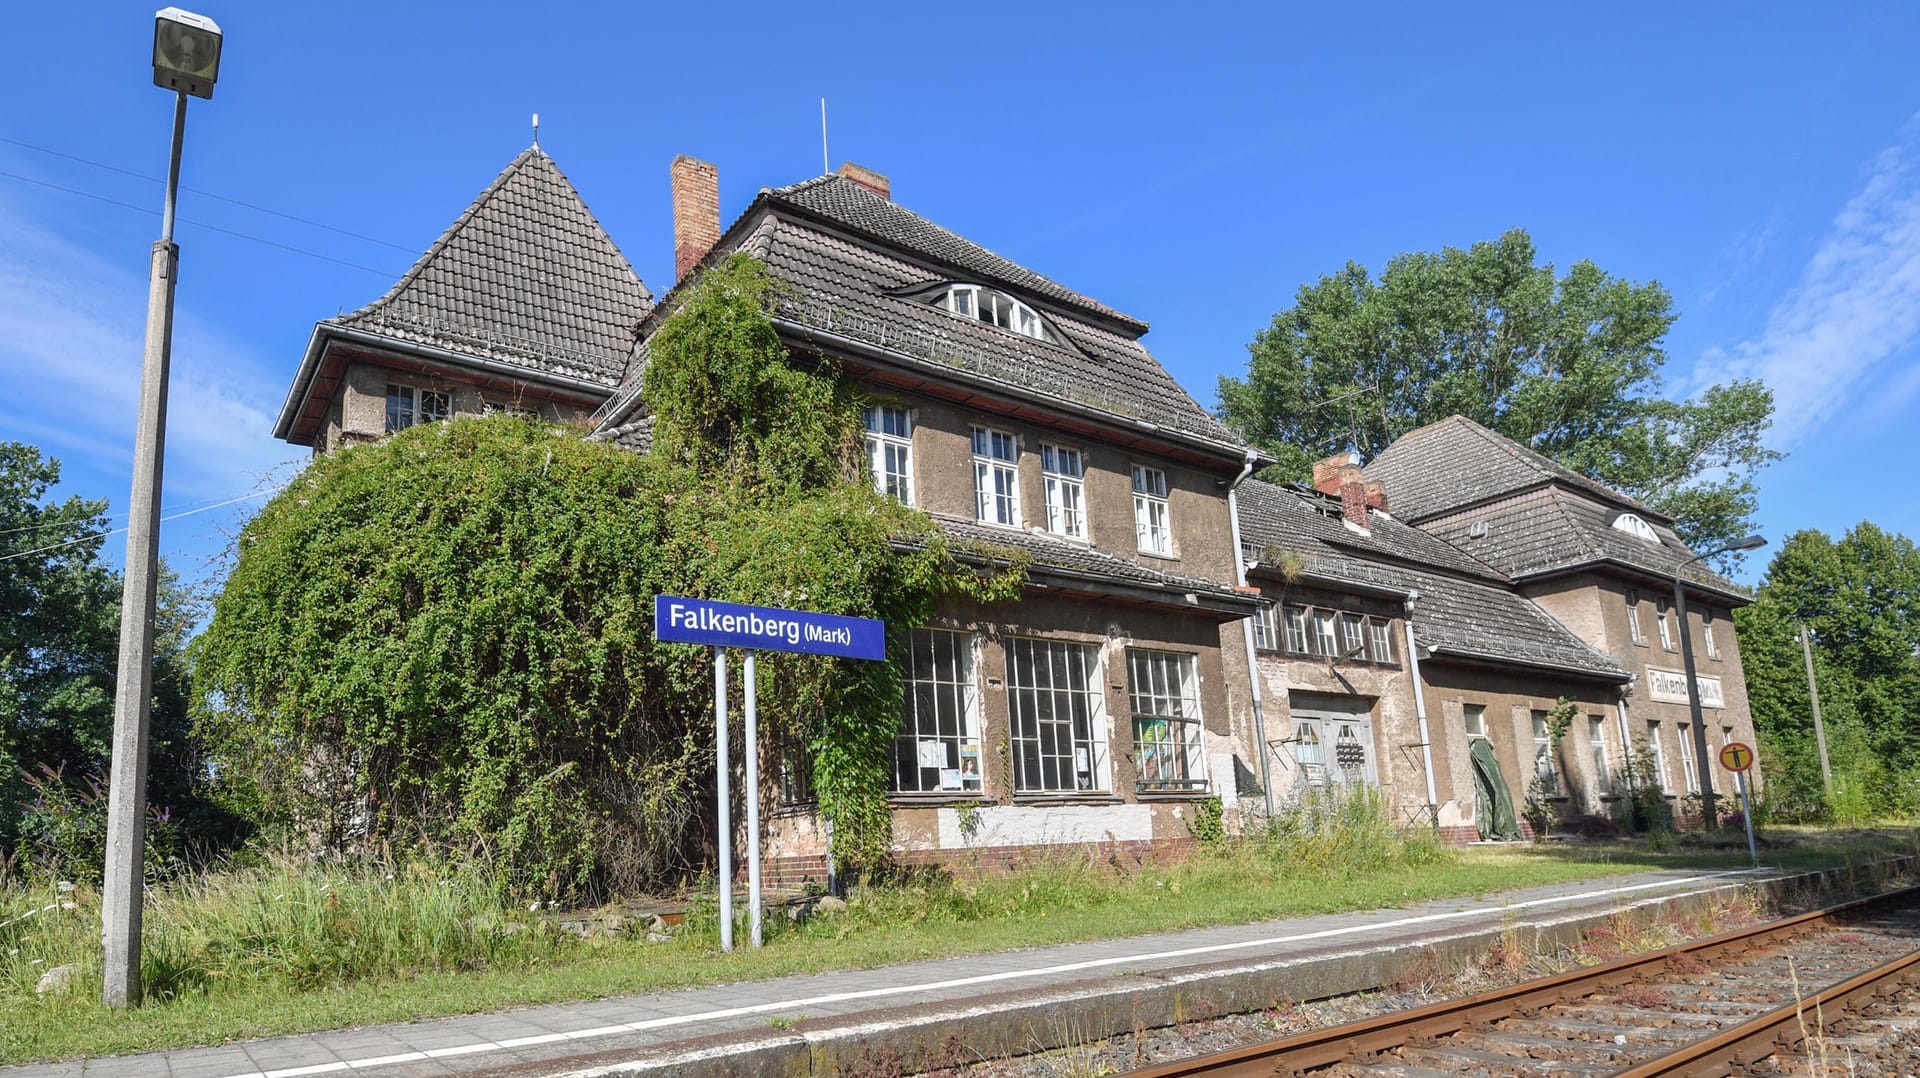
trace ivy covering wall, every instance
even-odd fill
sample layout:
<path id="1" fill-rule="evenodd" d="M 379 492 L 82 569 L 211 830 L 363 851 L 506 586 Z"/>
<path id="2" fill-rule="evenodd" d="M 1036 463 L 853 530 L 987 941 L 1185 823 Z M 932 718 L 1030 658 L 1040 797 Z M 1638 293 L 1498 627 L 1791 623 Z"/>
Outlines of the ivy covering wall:
<path id="1" fill-rule="evenodd" d="M 643 456 L 535 421 L 501 416 L 434 423 L 319 458 L 242 531 L 236 564 L 195 652 L 198 719 L 229 799 L 286 843 L 313 850 L 428 849 L 486 856 L 532 893 L 576 898 L 659 887 L 711 860 L 712 662 L 709 648 L 653 641 L 652 597 L 666 593 L 879 618 L 887 623 L 891 650 L 946 597 L 1011 600 L 1025 579 L 1022 562 L 1004 551 L 994 573 L 959 564 L 928 517 L 878 496 L 860 471 L 859 395 L 827 358 L 790 356 L 766 315 L 777 286 L 758 262 L 740 255 L 707 271 L 653 336 L 642 391 L 655 421 L 653 453 Z M 901 682 L 895 664 L 764 653 L 761 690 L 765 737 L 792 736 L 805 746 L 821 811 L 834 820 L 837 857 L 853 871 L 881 862 L 890 843 L 888 750 L 899 721 Z"/>

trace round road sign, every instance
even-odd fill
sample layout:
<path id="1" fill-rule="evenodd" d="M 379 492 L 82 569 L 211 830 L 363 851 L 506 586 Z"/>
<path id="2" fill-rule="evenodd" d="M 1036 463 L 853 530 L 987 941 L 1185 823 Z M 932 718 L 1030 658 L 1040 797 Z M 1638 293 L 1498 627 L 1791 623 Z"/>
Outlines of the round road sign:
<path id="1" fill-rule="evenodd" d="M 1730 741 L 1719 751 L 1719 760 L 1723 767 L 1733 772 L 1744 772 L 1753 765 L 1755 757 L 1752 748 L 1744 743 Z"/>

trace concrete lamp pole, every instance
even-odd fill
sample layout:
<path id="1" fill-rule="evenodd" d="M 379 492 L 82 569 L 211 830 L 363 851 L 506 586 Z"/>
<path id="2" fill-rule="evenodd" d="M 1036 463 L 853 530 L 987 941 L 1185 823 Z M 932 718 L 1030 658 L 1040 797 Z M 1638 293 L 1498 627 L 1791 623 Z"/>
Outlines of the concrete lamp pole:
<path id="1" fill-rule="evenodd" d="M 1676 567 L 1674 573 L 1674 603 L 1677 616 L 1697 765 L 1696 770 L 1702 804 L 1703 828 L 1712 831 L 1717 822 L 1714 798 L 1712 764 L 1697 685 L 1695 660 L 1691 643 L 1682 573 L 1688 565 L 1726 552 L 1754 550 L 1765 545 L 1768 540 L 1758 535 L 1749 535 L 1728 545 L 1688 558 Z"/>
<path id="2" fill-rule="evenodd" d="M 178 250 L 172 238 L 188 94 L 210 99 L 219 64 L 222 34 L 210 18 L 170 7 L 156 13 L 153 59 L 154 83 L 176 94 L 161 236 L 151 252 L 149 303 L 134 458 L 120 628 L 103 891 L 103 1004 L 114 1009 L 138 1005 L 142 996 L 141 951 L 146 802 L 159 527 L 168 376 Z"/>

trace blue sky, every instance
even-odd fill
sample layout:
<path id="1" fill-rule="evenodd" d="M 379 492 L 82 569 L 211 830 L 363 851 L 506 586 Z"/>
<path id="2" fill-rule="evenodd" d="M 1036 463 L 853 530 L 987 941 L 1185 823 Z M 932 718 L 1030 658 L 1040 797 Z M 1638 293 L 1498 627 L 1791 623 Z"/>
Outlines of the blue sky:
<path id="1" fill-rule="evenodd" d="M 1920 436 L 1920 97 L 1920 4 L 1369 5 L 805 6 L 461 3 L 283 5 L 206 0 L 227 45 L 216 99 L 191 105 L 177 238 L 182 248 L 165 508 L 188 515 L 163 526 L 163 553 L 199 576 L 255 502 L 216 506 L 281 482 L 305 455 L 269 433 L 314 321 L 376 298 L 530 139 L 529 114 L 542 114 L 541 140 L 657 294 L 671 283 L 667 162 L 683 151 L 716 163 L 729 219 L 763 186 L 790 183 L 821 171 L 819 98 L 828 98 L 831 164 L 850 159 L 890 175 L 898 202 L 1155 326 L 1146 343 L 1202 403 L 1212 405 L 1217 376 L 1244 370 L 1246 342 L 1306 283 L 1352 259 L 1377 270 L 1393 253 L 1467 244 L 1522 225 L 1556 265 L 1587 257 L 1615 275 L 1666 284 L 1681 318 L 1668 338 L 1667 392 L 1681 396 L 1733 375 L 1766 379 L 1781 405 L 1772 444 L 1790 455 L 1762 475 L 1761 523 L 1773 540 L 1804 526 L 1838 532 L 1863 519 L 1920 537 L 1920 487 L 1909 478 Z M 66 463 L 65 491 L 125 505 L 150 248 L 165 162 L 171 95 L 150 85 L 151 3 L 90 2 L 10 10 L 14 99 L 0 131 L 0 438 L 33 441 Z"/>

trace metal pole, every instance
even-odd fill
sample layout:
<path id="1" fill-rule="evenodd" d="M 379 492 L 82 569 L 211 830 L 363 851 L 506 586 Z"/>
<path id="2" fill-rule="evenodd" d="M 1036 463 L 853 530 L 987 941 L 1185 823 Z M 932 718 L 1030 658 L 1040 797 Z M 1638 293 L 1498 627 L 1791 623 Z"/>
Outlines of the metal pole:
<path id="1" fill-rule="evenodd" d="M 1831 801 L 1833 789 L 1829 757 L 1810 646 L 1810 631 L 1802 624 L 1798 635 L 1803 647 L 1803 655 L 1807 676 L 1818 755 L 1823 778 L 1823 787 L 1827 798 Z"/>
<path id="2" fill-rule="evenodd" d="M 1743 818 L 1750 854 L 1750 859 L 1753 866 L 1758 868 L 1757 849 L 1755 841 L 1751 811 L 1746 778 L 1746 771 L 1736 772 L 1739 792 L 1741 797 Z"/>
<path id="3" fill-rule="evenodd" d="M 757 763 L 759 753 L 757 737 L 757 683 L 756 650 L 745 651 L 744 690 L 745 714 L 745 794 L 747 821 L 748 865 L 748 884 L 751 945 L 757 949 L 763 943 L 759 806 L 760 791 Z"/>
<path id="4" fill-rule="evenodd" d="M 1270 820 L 1275 814 L 1276 805 L 1271 776 L 1271 748 L 1267 740 L 1262 687 L 1252 621 L 1246 618 L 1243 623 L 1243 640 L 1249 676 L 1253 725 L 1259 760 L 1259 780 L 1261 784 L 1266 817 Z M 1228 486 L 1228 506 L 1236 585 L 1247 585 L 1246 559 L 1241 550 L 1241 534 L 1237 501 L 1237 488 L 1251 473 L 1256 462 L 1255 451 L 1249 450 L 1243 470 Z M 1276 618 L 1276 632 L 1283 631 L 1281 616 Z"/>
<path id="5" fill-rule="evenodd" d="M 718 826 L 718 861 L 721 950 L 728 953 L 733 947 L 733 918 L 731 880 L 732 873 L 727 700 L 727 658 L 723 648 L 716 646 L 714 650 L 715 664 L 716 779 Z"/>
<path id="6" fill-rule="evenodd" d="M 1405 602 L 1403 623 L 1408 662 L 1415 702 L 1419 737 L 1421 743 L 1430 826 L 1438 829 L 1437 787 L 1433 767 L 1433 758 L 1429 723 L 1418 661 L 1413 621 L 1414 607 L 1418 597 L 1417 592 L 1411 594 Z"/>
<path id="7" fill-rule="evenodd" d="M 187 102 L 185 93 L 176 95 L 161 237 L 151 248 L 149 299 L 124 571 L 103 886 L 103 1005 L 117 1009 L 139 1005 L 142 995 L 141 958 L 146 800 L 158 567 L 159 516 L 163 470 L 168 375 L 178 253 L 172 239 Z"/>
<path id="8" fill-rule="evenodd" d="M 1674 582 L 1674 595 L 1686 682 L 1687 694 L 1695 744 L 1696 776 L 1702 801 L 1702 820 L 1704 829 L 1710 831 L 1716 827 L 1715 795 L 1708 760 L 1708 744 L 1696 680 L 1696 671 L 1687 616 L 1684 591 L 1679 568 L 1676 568 Z"/>

